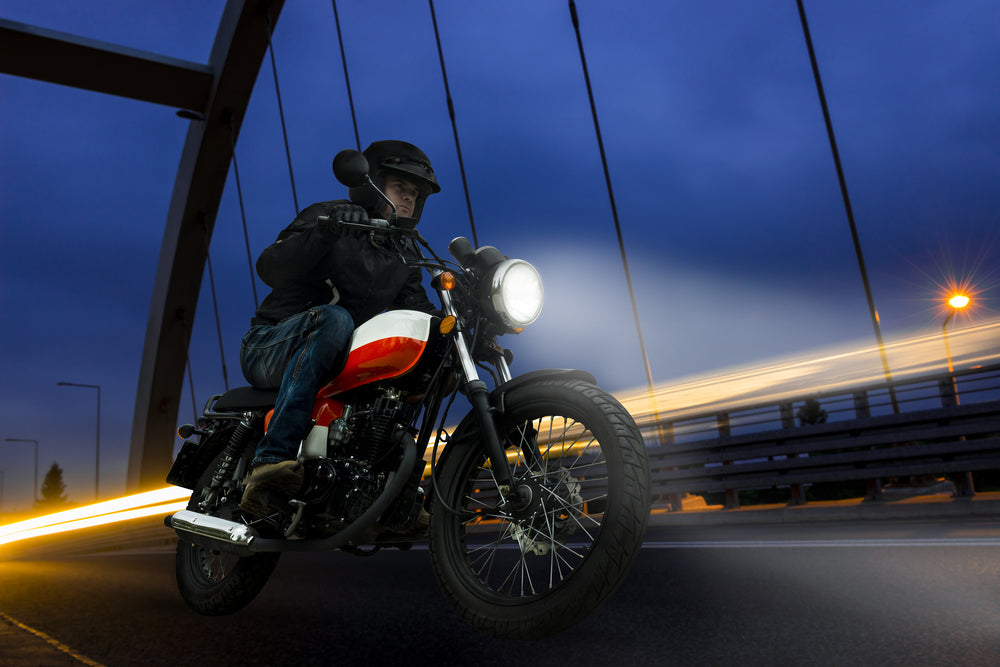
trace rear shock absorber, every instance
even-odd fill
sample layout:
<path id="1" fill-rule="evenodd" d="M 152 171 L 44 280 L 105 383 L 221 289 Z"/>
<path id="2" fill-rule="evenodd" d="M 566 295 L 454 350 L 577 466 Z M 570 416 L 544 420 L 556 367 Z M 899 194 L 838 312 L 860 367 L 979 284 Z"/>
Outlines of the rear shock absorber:
<path id="1" fill-rule="evenodd" d="M 250 436 L 256 431 L 260 421 L 260 415 L 256 413 L 246 413 L 241 421 L 231 435 L 229 443 L 224 450 L 219 464 L 214 472 L 209 487 L 214 490 L 219 490 L 227 480 L 232 479 L 237 464 Z"/>

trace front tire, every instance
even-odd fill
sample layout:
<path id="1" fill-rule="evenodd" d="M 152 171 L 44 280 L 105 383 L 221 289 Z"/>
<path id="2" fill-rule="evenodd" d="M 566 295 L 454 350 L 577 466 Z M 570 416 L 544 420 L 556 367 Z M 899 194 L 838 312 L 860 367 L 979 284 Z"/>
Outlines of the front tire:
<path id="1" fill-rule="evenodd" d="M 496 419 L 500 440 L 506 446 L 516 484 L 528 484 L 534 497 L 528 507 L 515 511 L 500 506 L 499 491 L 475 428 L 455 437 L 458 450 L 449 452 L 436 479 L 435 505 L 431 514 L 431 555 L 435 574 L 445 594 L 464 619 L 483 631 L 504 638 L 538 638 L 564 630 L 594 611 L 619 586 L 642 542 L 650 506 L 649 468 L 643 440 L 631 416 L 617 400 L 588 382 L 548 379 L 519 387 L 506 394 L 502 414 Z"/>
<path id="2" fill-rule="evenodd" d="M 266 552 L 243 557 L 205 547 L 180 538 L 178 542 L 175 561 L 176 577 L 181 596 L 190 607 L 202 615 L 223 615 L 236 612 L 251 602 L 265 585 L 280 558 L 280 552 Z M 240 521 L 239 501 L 242 493 L 242 486 L 239 482 L 247 468 L 252 454 L 252 446 L 244 449 L 229 478 L 225 480 L 221 489 L 212 492 L 210 482 L 226 454 L 224 450 L 217 455 L 199 479 L 188 505 L 189 510 L 210 514 L 234 521 Z M 209 436 L 229 438 L 231 429 Z"/>

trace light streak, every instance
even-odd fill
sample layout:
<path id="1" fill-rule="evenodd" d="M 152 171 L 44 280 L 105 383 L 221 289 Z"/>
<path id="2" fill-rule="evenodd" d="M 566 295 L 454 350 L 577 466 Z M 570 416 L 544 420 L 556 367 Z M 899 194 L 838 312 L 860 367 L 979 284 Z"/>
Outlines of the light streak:
<path id="1" fill-rule="evenodd" d="M 164 514 L 183 509 L 190 494 L 189 490 L 171 486 L 153 491 L 126 496 L 7 525 L 0 526 L 0 545 L 26 539 L 160 514 Z"/>
<path id="2" fill-rule="evenodd" d="M 679 379 L 674 382 L 659 384 L 655 390 L 655 401 L 662 419 L 668 420 L 711 409 L 722 412 L 764 400 L 775 403 L 815 393 L 849 389 L 867 384 L 876 384 L 885 379 L 878 361 L 878 347 L 861 343 L 803 355 L 778 359 L 759 364 Z M 885 342 L 895 380 L 913 379 L 926 374 L 946 370 L 945 352 L 939 327 L 936 331 L 918 333 L 907 338 Z M 1000 359 L 1000 319 L 949 332 L 957 363 L 967 368 L 995 363 Z M 638 389 L 619 394 L 618 398 L 636 419 L 651 417 L 654 412 L 648 390 Z"/>
<path id="3" fill-rule="evenodd" d="M 643 543 L 642 548 L 647 549 L 706 549 L 710 548 L 733 549 L 823 548 L 872 548 L 901 547 L 905 548 L 926 547 L 1000 547 L 1000 538 L 916 538 L 912 539 L 872 538 L 870 539 L 852 539 L 780 540 L 724 540 L 702 541 L 651 541 Z"/>
<path id="4" fill-rule="evenodd" d="M 789 397 L 800 397 L 803 393 L 851 387 L 880 380 L 881 372 L 874 361 L 875 347 L 867 345 L 840 348 L 805 356 L 774 360 L 764 364 L 687 378 L 671 384 L 662 384 L 655 389 L 661 419 L 682 416 L 698 409 L 734 407 L 765 397 L 773 401 Z M 0 525 L 0 545 L 26 539 L 176 511 L 184 508 L 191 491 L 173 486 L 123 497 L 7 525 Z M 940 368 L 943 351 L 938 332 L 887 343 L 886 348 L 893 359 L 896 378 L 911 377 Z M 956 356 L 968 367 L 993 363 L 1000 359 L 1000 319 L 961 329 L 952 334 Z M 630 413 L 639 418 L 652 414 L 648 391 L 644 389 L 617 395 Z M 562 455 L 574 453 L 579 446 L 572 442 L 563 444 Z M 425 462 L 431 458 L 434 446 L 438 444 L 434 439 L 424 453 Z M 430 463 L 425 466 L 425 479 L 429 475 Z M 559 430 L 563 426 L 554 420 L 553 427 Z M 577 435 L 571 428 L 568 436 Z"/>

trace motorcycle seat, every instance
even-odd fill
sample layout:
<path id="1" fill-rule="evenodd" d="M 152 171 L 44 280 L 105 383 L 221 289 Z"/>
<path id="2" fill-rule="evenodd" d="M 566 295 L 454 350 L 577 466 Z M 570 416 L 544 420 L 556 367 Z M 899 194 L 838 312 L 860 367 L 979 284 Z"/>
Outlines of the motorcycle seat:
<path id="1" fill-rule="evenodd" d="M 272 408 L 276 401 L 279 389 L 260 389 L 255 387 L 247 386 L 232 389 L 224 394 L 213 404 L 212 409 L 217 412 L 233 412 L 252 411 Z"/>

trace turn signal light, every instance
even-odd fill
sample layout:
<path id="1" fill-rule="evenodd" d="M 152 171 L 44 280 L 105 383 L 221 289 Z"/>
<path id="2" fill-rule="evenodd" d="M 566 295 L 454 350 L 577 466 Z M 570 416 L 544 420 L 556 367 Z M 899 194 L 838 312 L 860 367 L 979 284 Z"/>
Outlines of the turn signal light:
<path id="1" fill-rule="evenodd" d="M 456 324 L 456 318 L 450 315 L 443 318 L 439 326 L 439 330 L 441 334 L 447 334 L 451 332 L 454 328 Z"/>
<path id="2" fill-rule="evenodd" d="M 456 285 L 456 281 L 455 276 L 451 272 L 445 271 L 438 276 L 438 281 L 441 288 L 447 291 L 454 289 Z"/>

